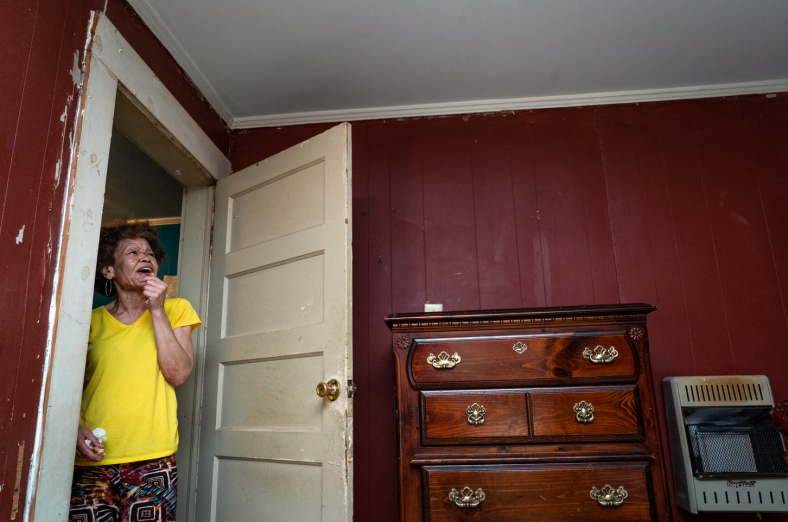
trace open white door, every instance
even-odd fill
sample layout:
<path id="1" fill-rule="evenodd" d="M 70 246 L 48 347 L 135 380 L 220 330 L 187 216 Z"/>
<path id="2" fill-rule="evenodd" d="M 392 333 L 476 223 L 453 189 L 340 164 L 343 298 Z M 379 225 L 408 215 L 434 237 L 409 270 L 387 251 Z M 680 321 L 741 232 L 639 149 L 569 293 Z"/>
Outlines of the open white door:
<path id="1" fill-rule="evenodd" d="M 352 376 L 351 205 L 350 125 L 343 124 L 218 182 L 211 273 L 198 477 L 196 520 L 200 522 L 305 522 L 309 521 L 346 522 L 352 521 L 352 410 L 346 389 Z M 334 402 L 316 395 L 316 385 L 333 379 L 342 387 Z"/>

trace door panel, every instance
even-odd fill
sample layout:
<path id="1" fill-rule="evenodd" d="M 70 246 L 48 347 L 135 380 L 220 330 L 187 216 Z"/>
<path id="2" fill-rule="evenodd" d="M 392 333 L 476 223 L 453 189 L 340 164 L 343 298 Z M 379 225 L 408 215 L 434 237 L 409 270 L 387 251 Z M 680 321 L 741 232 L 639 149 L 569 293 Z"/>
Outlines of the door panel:
<path id="1" fill-rule="evenodd" d="M 217 500 L 216 521 L 230 521 L 239 520 L 237 512 L 242 511 L 250 514 L 250 519 L 271 522 L 285 522 L 321 520 L 321 497 L 322 467 L 306 463 L 279 462 L 254 459 L 217 459 L 217 475 L 216 494 Z M 259 492 L 255 495 L 246 495 L 249 484 L 259 485 Z"/>
<path id="2" fill-rule="evenodd" d="M 207 330 L 207 346 L 197 502 L 197 521 L 352 521 L 352 413 L 345 388 L 352 374 L 350 125 L 344 124 L 218 182 Z M 337 379 L 343 389 L 334 403 L 316 395 L 317 383 Z"/>

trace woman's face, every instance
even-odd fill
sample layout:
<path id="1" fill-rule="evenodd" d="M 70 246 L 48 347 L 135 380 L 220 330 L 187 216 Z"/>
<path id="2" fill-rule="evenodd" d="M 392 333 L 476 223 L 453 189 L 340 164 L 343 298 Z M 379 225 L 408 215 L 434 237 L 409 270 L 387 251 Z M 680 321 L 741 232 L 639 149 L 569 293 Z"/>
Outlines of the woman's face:
<path id="1" fill-rule="evenodd" d="M 156 276 L 158 269 L 158 264 L 149 243 L 145 239 L 137 238 L 133 239 L 124 239 L 120 241 L 114 255 L 115 261 L 113 266 L 103 268 L 102 273 L 108 279 L 113 280 L 114 284 L 121 288 L 128 289 L 143 288 L 147 279 Z"/>

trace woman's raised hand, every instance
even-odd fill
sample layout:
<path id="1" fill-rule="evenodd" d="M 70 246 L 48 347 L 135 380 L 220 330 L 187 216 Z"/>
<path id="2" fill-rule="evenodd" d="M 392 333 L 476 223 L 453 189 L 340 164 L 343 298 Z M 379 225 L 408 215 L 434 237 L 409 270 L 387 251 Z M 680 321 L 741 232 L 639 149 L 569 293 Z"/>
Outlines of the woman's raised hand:
<path id="1" fill-rule="evenodd" d="M 143 295 L 147 298 L 147 308 L 151 311 L 155 309 L 163 309 L 168 285 L 156 276 L 151 276 L 146 278 L 143 291 Z"/>
<path id="2" fill-rule="evenodd" d="M 76 446 L 76 457 L 83 460 L 98 462 L 104 459 L 104 455 L 95 453 L 86 443 L 86 439 L 90 441 L 91 445 L 102 450 L 103 446 L 89 428 L 79 423 Z"/>

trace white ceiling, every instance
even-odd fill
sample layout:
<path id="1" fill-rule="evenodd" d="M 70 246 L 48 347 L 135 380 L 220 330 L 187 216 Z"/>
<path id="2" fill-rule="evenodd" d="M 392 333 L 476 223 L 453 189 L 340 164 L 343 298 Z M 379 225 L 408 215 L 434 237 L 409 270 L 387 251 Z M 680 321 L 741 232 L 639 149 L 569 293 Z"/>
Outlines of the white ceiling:
<path id="1" fill-rule="evenodd" d="M 191 77 L 212 105 L 234 127 L 432 114 L 689 97 L 788 90 L 788 0 L 232 0 L 130 0 L 133 6 Z"/>

